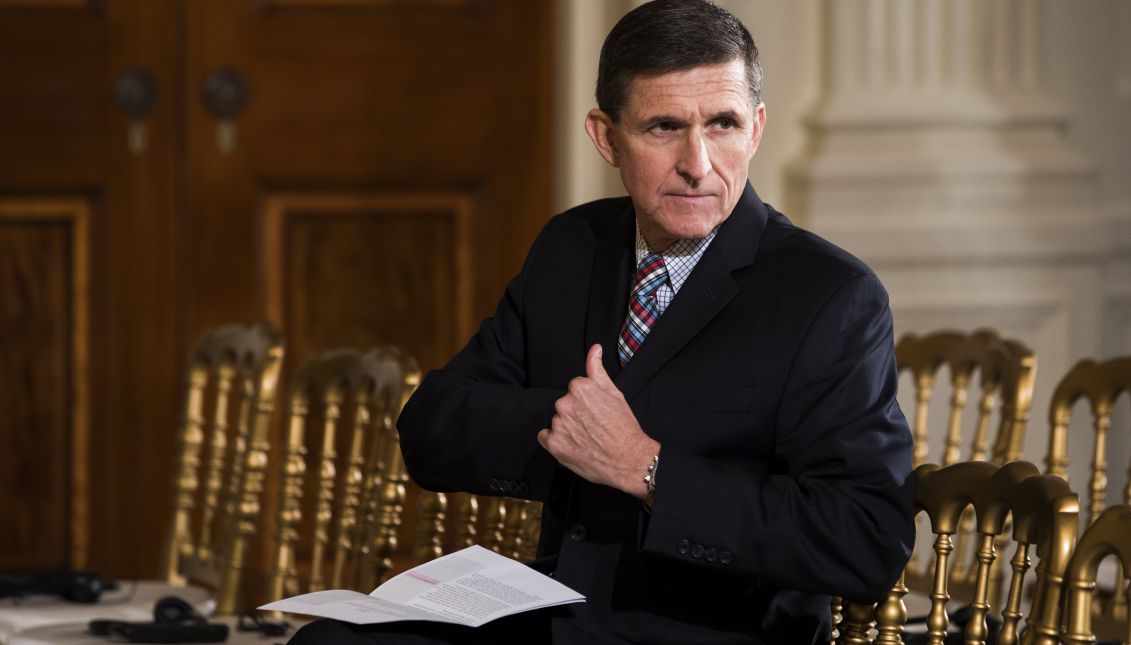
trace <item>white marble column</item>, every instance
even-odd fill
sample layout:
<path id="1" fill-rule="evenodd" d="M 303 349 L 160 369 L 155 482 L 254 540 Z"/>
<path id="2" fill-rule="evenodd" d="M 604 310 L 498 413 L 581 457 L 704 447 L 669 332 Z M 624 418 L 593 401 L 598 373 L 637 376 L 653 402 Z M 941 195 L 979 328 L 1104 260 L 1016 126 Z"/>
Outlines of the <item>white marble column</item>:
<path id="1" fill-rule="evenodd" d="M 1039 464 L 1044 459 L 1048 401 L 1055 383 L 1078 358 L 1101 355 L 1104 264 L 1111 253 L 1110 231 L 1099 201 L 1098 175 L 1093 163 L 1066 142 L 1070 117 L 1041 80 L 1042 4 L 1039 0 L 827 0 L 823 5 L 825 25 L 824 94 L 807 119 L 809 146 L 787 172 L 787 207 L 799 222 L 861 257 L 877 270 L 890 293 L 897 334 L 950 327 L 964 329 L 989 326 L 1028 342 L 1038 353 L 1037 390 L 1025 455 Z M 1075 449 L 1074 469 L 1085 469 L 1089 460 Z"/>

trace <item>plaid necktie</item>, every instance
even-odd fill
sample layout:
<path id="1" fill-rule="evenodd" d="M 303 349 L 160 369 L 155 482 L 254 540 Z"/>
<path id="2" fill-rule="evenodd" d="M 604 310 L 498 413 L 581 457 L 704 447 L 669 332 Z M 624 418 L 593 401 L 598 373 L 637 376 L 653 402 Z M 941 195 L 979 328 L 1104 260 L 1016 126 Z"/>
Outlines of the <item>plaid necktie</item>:
<path id="1" fill-rule="evenodd" d="M 626 365 L 643 342 L 661 313 L 655 298 L 656 291 L 668 278 L 663 256 L 655 253 L 649 253 L 640 262 L 638 270 L 634 276 L 628 314 L 622 327 L 618 344 L 618 355 L 622 367 Z"/>

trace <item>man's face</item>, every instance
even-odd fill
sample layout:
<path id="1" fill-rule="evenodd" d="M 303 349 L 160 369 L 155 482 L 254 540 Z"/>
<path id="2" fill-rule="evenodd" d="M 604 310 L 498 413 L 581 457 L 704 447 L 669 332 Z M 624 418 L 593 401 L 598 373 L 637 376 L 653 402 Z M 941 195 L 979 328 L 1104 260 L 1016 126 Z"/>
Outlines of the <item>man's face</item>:
<path id="1" fill-rule="evenodd" d="M 653 250 L 662 250 L 678 239 L 703 237 L 729 216 L 746 185 L 749 162 L 756 152 L 765 121 L 765 106 L 753 105 L 742 59 L 633 80 L 618 123 L 601 110 L 590 111 L 585 128 L 604 158 L 620 170 L 622 180 L 634 204 L 642 234 Z"/>

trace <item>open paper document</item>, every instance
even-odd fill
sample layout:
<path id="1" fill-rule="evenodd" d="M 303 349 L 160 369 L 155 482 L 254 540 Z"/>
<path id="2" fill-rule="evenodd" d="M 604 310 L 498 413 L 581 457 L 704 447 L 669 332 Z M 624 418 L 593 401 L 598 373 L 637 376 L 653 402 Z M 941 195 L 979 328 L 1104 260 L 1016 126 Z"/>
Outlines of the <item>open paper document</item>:
<path id="1" fill-rule="evenodd" d="M 337 619 L 357 624 L 368 624 L 410 620 L 422 620 L 453 623 L 476 627 L 501 617 L 526 611 L 585 600 L 584 596 L 521 563 L 476 545 L 441 557 L 397 575 L 368 594 L 346 590 L 327 590 L 300 595 L 267 604 L 258 608 Z"/>

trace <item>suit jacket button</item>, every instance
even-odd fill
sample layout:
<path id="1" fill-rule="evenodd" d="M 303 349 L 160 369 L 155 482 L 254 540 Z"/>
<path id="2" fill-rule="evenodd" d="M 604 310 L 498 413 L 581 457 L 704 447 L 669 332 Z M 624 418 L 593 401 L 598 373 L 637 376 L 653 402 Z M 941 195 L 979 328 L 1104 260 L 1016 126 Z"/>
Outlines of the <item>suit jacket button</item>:
<path id="1" fill-rule="evenodd" d="M 698 559 L 702 557 L 704 553 L 704 548 L 702 544 L 697 543 L 692 546 L 691 551 L 692 557 Z"/>
<path id="2" fill-rule="evenodd" d="M 517 484 L 517 489 L 518 493 L 524 495 L 529 492 L 529 484 L 525 481 L 519 481 Z"/>
<path id="3" fill-rule="evenodd" d="M 704 555 L 704 559 L 708 562 L 712 563 L 716 562 L 718 556 L 717 551 L 714 547 L 706 548 Z"/>
<path id="4" fill-rule="evenodd" d="M 719 553 L 719 560 L 721 564 L 725 565 L 729 565 L 733 560 L 733 555 L 728 551 L 724 550 Z"/>
<path id="5" fill-rule="evenodd" d="M 491 492 L 500 492 L 500 483 L 498 479 L 492 478 L 489 482 L 489 488 Z"/>
<path id="6" fill-rule="evenodd" d="M 678 553 L 682 555 L 688 554 L 690 547 L 690 543 L 688 539 L 681 539 L 678 544 L 677 549 Z"/>
<path id="7" fill-rule="evenodd" d="M 503 479 L 505 480 L 500 480 L 500 488 L 502 492 L 509 494 L 513 492 L 514 485 L 512 481 Z"/>
<path id="8" fill-rule="evenodd" d="M 569 538 L 575 542 L 580 542 L 586 539 L 587 535 L 586 527 L 582 524 L 578 523 L 572 525 L 569 530 Z"/>

